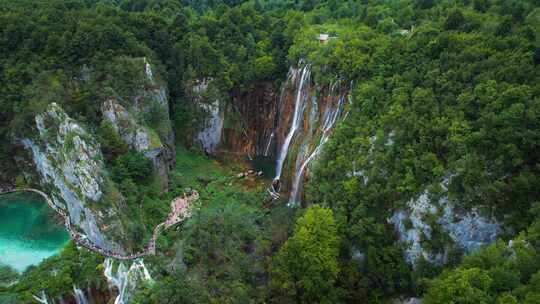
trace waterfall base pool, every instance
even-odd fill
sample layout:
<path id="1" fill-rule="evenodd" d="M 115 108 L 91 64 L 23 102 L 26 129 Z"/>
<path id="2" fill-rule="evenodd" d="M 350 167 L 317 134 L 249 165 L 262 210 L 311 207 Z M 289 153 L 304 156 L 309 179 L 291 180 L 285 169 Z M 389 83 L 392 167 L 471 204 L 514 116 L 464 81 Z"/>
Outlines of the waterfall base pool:
<path id="1" fill-rule="evenodd" d="M 258 172 L 258 171 L 262 171 L 264 176 L 268 178 L 273 178 L 275 174 L 275 162 L 276 162 L 275 158 L 270 157 L 258 156 L 250 160 L 247 161 L 250 163 L 252 169 Z"/>
<path id="2" fill-rule="evenodd" d="M 29 265 L 37 265 L 43 260 L 58 253 L 66 244 L 69 240 L 69 236 L 62 225 L 55 213 L 42 198 L 37 195 L 25 193 L 18 194 L 0 195 L 0 264 L 8 265 L 19 272 L 24 271 Z"/>

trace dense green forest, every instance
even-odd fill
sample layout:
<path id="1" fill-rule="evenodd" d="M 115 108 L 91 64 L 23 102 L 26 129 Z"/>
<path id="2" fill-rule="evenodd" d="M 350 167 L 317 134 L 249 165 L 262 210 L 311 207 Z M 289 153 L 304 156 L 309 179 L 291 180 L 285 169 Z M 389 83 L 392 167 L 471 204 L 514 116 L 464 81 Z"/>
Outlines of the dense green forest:
<path id="1" fill-rule="evenodd" d="M 125 219 L 151 228 L 167 215 L 167 202 L 189 187 L 201 190 L 201 203 L 194 216 L 178 230 L 167 232 L 157 240 L 160 253 L 147 259 L 156 282 L 138 288 L 133 303 L 389 303 L 398 298 L 422 297 L 424 303 L 540 303 L 540 1 L 536 0 L 249 0 L 98 0 L 40 1 L 0 1 L 0 166 L 0 180 L 13 178 L 22 186 L 28 182 L 14 160 L 22 151 L 17 142 L 32 132 L 31 121 L 53 101 L 98 137 L 114 185 L 128 195 Z M 306 184 L 306 208 L 289 208 L 283 200 L 269 201 L 264 182 L 239 181 L 234 175 L 244 165 L 228 159 L 218 162 L 192 149 L 192 140 L 203 114 L 191 101 L 192 87 L 201 79 L 213 79 L 221 99 L 230 101 L 234 92 L 248 92 L 261 82 L 283 84 L 290 66 L 296 66 L 301 59 L 311 65 L 315 82 L 321 87 L 338 80 L 352 84 L 346 118 L 338 124 Z M 462 210 L 486 210 L 505 227 L 498 240 L 467 255 L 456 247 L 446 248 L 448 237 L 435 229 L 428 244 L 433 252 L 448 253 L 445 263 L 434 263 L 422 258 L 412 265 L 404 257 L 404 247 L 388 218 L 424 192 L 438 199 L 444 194 Z M 167 131 L 166 114 L 170 116 L 176 140 L 176 166 L 170 171 L 170 192 L 161 194 L 148 160 L 127 148 L 105 122 L 100 124 L 101 102 L 112 95 L 126 101 L 141 84 L 135 57 L 151 61 L 168 89 L 169 109 L 154 109 L 140 119 L 162 137 Z M 74 284 L 106 290 L 105 281 L 96 279 L 102 271 L 102 258 L 70 243 L 61 254 L 19 275 L 0 267 L 0 303 L 27 303 L 42 289 L 55 296 L 71 293 Z M 336 37 L 323 45 L 317 39 L 320 32 Z M 141 240 L 148 240 L 150 229 L 138 231 Z M 63 270 L 50 279 L 52 268 Z M 20 283 L 6 286 L 16 276 Z"/>

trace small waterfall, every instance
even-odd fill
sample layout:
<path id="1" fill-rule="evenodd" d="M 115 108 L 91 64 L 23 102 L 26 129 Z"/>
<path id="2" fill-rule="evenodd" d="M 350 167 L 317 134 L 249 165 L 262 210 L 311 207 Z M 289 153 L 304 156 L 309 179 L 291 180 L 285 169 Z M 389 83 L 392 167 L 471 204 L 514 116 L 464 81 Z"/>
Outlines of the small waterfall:
<path id="1" fill-rule="evenodd" d="M 265 150 L 263 155 L 264 157 L 268 157 L 269 151 L 273 140 L 275 136 L 275 132 L 273 131 L 272 131 L 269 137 Z"/>
<path id="2" fill-rule="evenodd" d="M 329 106 L 326 110 L 324 114 L 324 119 L 321 132 L 321 136 L 320 140 L 318 144 L 314 150 L 301 165 L 299 169 L 296 171 L 293 183 L 289 201 L 289 205 L 293 205 L 299 202 L 299 191 L 303 178 L 304 171 L 308 164 L 315 158 L 320 154 L 324 145 L 329 138 L 331 131 L 337 120 L 340 115 L 344 97 L 340 95 L 338 103 L 335 107 Z"/>
<path id="3" fill-rule="evenodd" d="M 276 187 L 280 180 L 283 166 L 285 160 L 292 140 L 298 129 L 302 120 L 302 116 L 307 95 L 306 92 L 306 85 L 304 84 L 309 84 L 310 73 L 310 69 L 309 65 L 305 65 L 302 69 L 301 75 L 298 86 L 295 88 L 297 89 L 295 101 L 294 115 L 292 120 L 292 124 L 287 135 L 279 153 L 277 161 L 276 170 L 276 174 L 274 180 L 273 187 L 273 192 L 275 193 L 279 192 L 279 186 Z M 298 71 L 294 71 L 292 77 L 293 83 L 296 80 Z"/>
<path id="4" fill-rule="evenodd" d="M 151 66 L 149 62 L 147 61 L 146 57 L 144 57 L 145 71 L 146 75 L 150 82 L 154 83 L 154 78 Z"/>
<path id="5" fill-rule="evenodd" d="M 116 287 L 118 294 L 113 304 L 124 304 L 129 303 L 129 297 L 132 291 L 134 291 L 138 282 L 145 282 L 152 283 L 153 281 L 148 270 L 147 270 L 142 259 L 135 260 L 128 269 L 124 263 L 119 264 L 115 273 L 113 273 L 113 259 L 107 258 L 105 261 L 105 267 L 104 274 L 110 286 Z"/>
<path id="6" fill-rule="evenodd" d="M 41 291 L 39 296 L 37 295 L 33 295 L 33 298 L 38 302 L 42 304 L 49 304 L 48 298 L 47 297 L 44 291 Z"/>
<path id="7" fill-rule="evenodd" d="M 73 286 L 75 301 L 76 299 L 76 304 L 88 304 L 89 302 L 84 293 L 84 292 L 75 285 Z"/>

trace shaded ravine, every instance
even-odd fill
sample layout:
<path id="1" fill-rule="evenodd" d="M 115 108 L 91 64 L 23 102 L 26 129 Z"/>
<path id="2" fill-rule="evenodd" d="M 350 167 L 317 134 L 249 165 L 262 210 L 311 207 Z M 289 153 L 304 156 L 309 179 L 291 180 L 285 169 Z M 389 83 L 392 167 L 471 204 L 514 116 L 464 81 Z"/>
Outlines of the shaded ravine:
<path id="1" fill-rule="evenodd" d="M 53 210 L 63 218 L 65 227 L 70 235 L 71 239 L 81 246 L 107 257 L 111 257 L 120 260 L 132 260 L 140 258 L 147 255 L 155 255 L 155 244 L 157 239 L 162 231 L 181 222 L 189 217 L 191 214 L 188 208 L 190 203 L 198 199 L 199 195 L 197 191 L 193 190 L 190 196 L 183 195 L 183 197 L 174 199 L 171 203 L 171 208 L 172 210 L 165 221 L 157 225 L 153 231 L 152 237 L 143 251 L 136 253 L 127 255 L 123 255 L 106 250 L 99 247 L 87 240 L 86 236 L 72 229 L 69 217 L 65 212 L 54 204 L 47 194 L 37 189 L 31 188 L 21 188 L 0 192 L 0 195 L 22 192 L 32 192 L 41 196 Z"/>

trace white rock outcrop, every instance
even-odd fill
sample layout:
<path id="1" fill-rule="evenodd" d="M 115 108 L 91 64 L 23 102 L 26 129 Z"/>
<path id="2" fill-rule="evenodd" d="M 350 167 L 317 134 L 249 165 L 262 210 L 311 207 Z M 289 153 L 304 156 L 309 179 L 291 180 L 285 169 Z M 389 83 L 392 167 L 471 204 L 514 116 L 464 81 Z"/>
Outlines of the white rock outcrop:
<path id="1" fill-rule="evenodd" d="M 128 111 L 114 99 L 109 99 L 103 103 L 102 108 L 103 118 L 110 122 L 114 129 L 120 136 L 124 142 L 137 152 L 144 152 L 148 150 L 162 148 L 161 141 L 157 135 L 155 135 L 152 141 L 152 136 L 149 129 L 140 125 Z"/>
<path id="2" fill-rule="evenodd" d="M 388 221 L 394 225 L 399 237 L 399 241 L 406 245 L 405 256 L 406 261 L 413 265 L 420 256 L 433 263 L 440 264 L 445 262 L 445 252 L 434 253 L 427 250 L 423 243 L 431 239 L 434 228 L 425 219 L 430 216 L 436 217 L 436 223 L 452 240 L 455 245 L 467 253 L 476 250 L 481 246 L 495 242 L 502 229 L 501 224 L 494 219 L 484 215 L 478 207 L 470 210 L 459 210 L 454 203 L 449 200 L 447 196 L 449 177 L 440 184 L 443 190 L 442 196 L 436 201 L 432 200 L 427 190 L 417 198 L 409 201 L 405 210 L 396 211 Z"/>
<path id="3" fill-rule="evenodd" d="M 211 154 L 216 151 L 221 141 L 222 132 L 224 121 L 223 116 L 220 109 L 219 101 L 215 101 L 211 104 L 201 104 L 201 107 L 206 111 L 209 116 L 205 121 L 205 125 L 202 131 L 198 132 L 197 138 L 206 152 Z"/>
<path id="4" fill-rule="evenodd" d="M 132 149 L 143 154 L 151 160 L 155 171 L 160 178 L 163 190 L 168 189 L 168 173 L 175 160 L 174 143 L 174 136 L 169 118 L 169 106 L 166 86 L 160 83 L 156 78 L 151 65 L 146 58 L 143 58 L 143 63 L 144 73 L 141 77 L 146 77 L 145 84 L 130 97 L 125 99 L 115 97 L 111 97 L 103 103 L 101 109 L 104 120 L 110 122 L 116 133 L 120 135 L 121 139 Z M 163 119 L 153 129 L 144 118 L 148 114 L 158 111 L 163 115 Z"/>
<path id="5" fill-rule="evenodd" d="M 36 126 L 38 133 L 35 137 L 22 139 L 23 144 L 30 153 L 41 183 L 49 193 L 55 205 L 68 213 L 72 227 L 78 229 L 92 242 L 102 248 L 121 253 L 125 251 L 116 238 L 123 238 L 120 224 L 115 215 L 123 201 L 114 202 L 114 206 L 109 206 L 107 215 L 97 211 L 98 205 L 104 202 L 105 198 L 104 187 L 108 182 L 100 148 L 96 141 L 74 120 L 67 115 L 60 106 L 55 103 L 51 103 L 44 112 L 35 117 Z M 104 231 L 105 222 L 109 228 L 108 232 Z M 121 195 L 117 198 L 122 200 Z"/>
<path id="6" fill-rule="evenodd" d="M 210 103 L 202 102 L 203 96 L 208 94 L 212 79 L 203 79 L 196 84 L 191 90 L 195 100 L 202 109 L 207 115 L 206 119 L 203 121 L 203 125 L 200 132 L 197 134 L 196 138 L 205 152 L 210 154 L 215 153 L 221 142 L 224 123 L 224 116 L 220 106 L 220 101 L 216 99 Z"/>

